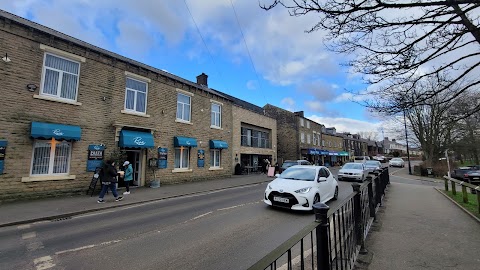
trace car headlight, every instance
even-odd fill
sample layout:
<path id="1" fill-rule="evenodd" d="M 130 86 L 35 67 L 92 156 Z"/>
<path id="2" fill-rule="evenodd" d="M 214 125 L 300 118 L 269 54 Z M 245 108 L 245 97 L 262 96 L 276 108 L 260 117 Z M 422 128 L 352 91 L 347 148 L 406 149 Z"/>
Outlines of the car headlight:
<path id="1" fill-rule="evenodd" d="M 303 188 L 295 191 L 297 193 L 303 193 L 301 194 L 308 193 L 311 189 L 311 187 L 305 187 L 307 188 Z"/>

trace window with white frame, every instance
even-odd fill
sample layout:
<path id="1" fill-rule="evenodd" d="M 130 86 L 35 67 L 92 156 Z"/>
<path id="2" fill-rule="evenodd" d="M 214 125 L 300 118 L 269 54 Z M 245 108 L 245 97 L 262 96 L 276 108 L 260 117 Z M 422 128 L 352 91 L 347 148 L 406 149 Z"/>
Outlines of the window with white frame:
<path id="1" fill-rule="evenodd" d="M 147 99 L 147 95 L 148 87 L 146 82 L 141 81 L 127 77 L 126 80 L 125 108 L 125 110 L 141 113 L 146 113 Z"/>
<path id="2" fill-rule="evenodd" d="M 191 97 L 187 95 L 178 92 L 177 97 L 177 108 L 176 117 L 179 121 L 180 120 L 187 122 L 191 122 Z"/>
<path id="3" fill-rule="evenodd" d="M 301 133 L 301 142 L 304 143 L 305 141 L 305 134 L 303 133 Z"/>
<path id="4" fill-rule="evenodd" d="M 221 105 L 216 103 L 212 103 L 211 106 L 211 126 L 214 127 L 221 128 L 221 111 L 222 107 Z"/>
<path id="5" fill-rule="evenodd" d="M 180 148 L 175 148 L 175 152 L 174 167 L 177 169 L 187 169 L 189 168 L 190 150 L 188 147 L 178 147 Z"/>
<path id="6" fill-rule="evenodd" d="M 307 143 L 310 144 L 311 143 L 311 139 L 310 134 L 307 134 Z"/>
<path id="7" fill-rule="evenodd" d="M 325 140 L 322 140 L 322 146 L 325 147 Z"/>
<path id="8" fill-rule="evenodd" d="M 307 119 L 306 124 L 308 129 L 310 129 L 310 123 Z"/>
<path id="9" fill-rule="evenodd" d="M 319 134 L 317 134 L 317 145 L 321 146 L 320 145 L 321 139 L 321 135 Z"/>
<path id="10" fill-rule="evenodd" d="M 49 53 L 45 53 L 43 67 L 42 84 L 40 94 L 43 95 L 56 97 L 62 99 L 76 101 L 77 97 L 78 84 L 80 68 L 80 63 L 72 60 L 54 55 Z"/>
<path id="11" fill-rule="evenodd" d="M 314 132 L 312 136 L 313 138 L 313 145 L 316 145 L 317 143 L 317 136 L 315 132 Z"/>
<path id="12" fill-rule="evenodd" d="M 210 166 L 216 168 L 220 168 L 221 166 L 221 150 L 217 149 L 211 149 L 210 154 L 211 152 L 210 165 Z"/>
<path id="13" fill-rule="evenodd" d="M 304 119 L 302 118 L 300 118 L 300 124 L 303 128 L 304 124 Z"/>
<path id="14" fill-rule="evenodd" d="M 55 140 L 54 147 L 52 147 L 52 141 L 39 140 L 35 140 L 33 149 L 33 153 L 31 169 L 31 175 L 45 175 L 68 174 L 70 165 L 71 153 L 71 143 L 65 141 L 59 142 Z"/>

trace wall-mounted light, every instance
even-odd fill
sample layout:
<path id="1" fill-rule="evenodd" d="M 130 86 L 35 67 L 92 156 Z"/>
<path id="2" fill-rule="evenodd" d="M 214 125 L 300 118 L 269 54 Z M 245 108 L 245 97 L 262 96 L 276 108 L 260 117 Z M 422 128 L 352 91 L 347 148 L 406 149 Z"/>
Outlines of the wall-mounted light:
<path id="1" fill-rule="evenodd" d="M 27 88 L 30 92 L 32 92 L 36 91 L 37 87 L 35 84 L 29 84 L 28 83 Z"/>
<path id="2" fill-rule="evenodd" d="M 8 56 L 6 52 L 5 55 L 2 59 L 3 61 L 9 63 L 7 62 L 11 62 L 10 58 Z"/>

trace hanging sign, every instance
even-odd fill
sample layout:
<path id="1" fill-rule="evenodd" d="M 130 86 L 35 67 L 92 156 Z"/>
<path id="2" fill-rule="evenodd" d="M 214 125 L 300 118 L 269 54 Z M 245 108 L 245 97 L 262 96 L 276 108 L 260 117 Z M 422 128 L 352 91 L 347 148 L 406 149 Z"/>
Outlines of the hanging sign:
<path id="1" fill-rule="evenodd" d="M 88 149 L 87 170 L 88 171 L 94 172 L 97 167 L 102 167 L 104 156 L 105 145 L 89 145 Z"/>
<path id="2" fill-rule="evenodd" d="M 158 151 L 158 156 L 157 165 L 159 169 L 163 169 L 167 168 L 167 161 L 168 149 L 166 148 L 160 148 L 159 146 Z"/>
<path id="3" fill-rule="evenodd" d="M 198 154 L 197 165 L 199 167 L 204 167 L 205 151 L 203 150 L 198 150 Z"/>
<path id="4" fill-rule="evenodd" d="M 0 174 L 3 174 L 4 168 L 4 162 L 6 151 L 7 141 L 5 140 L 0 140 Z"/>

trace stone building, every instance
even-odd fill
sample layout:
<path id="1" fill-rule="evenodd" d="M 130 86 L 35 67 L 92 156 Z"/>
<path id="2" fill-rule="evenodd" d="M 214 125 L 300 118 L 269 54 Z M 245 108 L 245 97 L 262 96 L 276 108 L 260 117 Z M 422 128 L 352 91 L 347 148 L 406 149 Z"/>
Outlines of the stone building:
<path id="1" fill-rule="evenodd" d="M 0 169 L 0 201 L 30 197 L 54 196 L 58 194 L 85 192 L 96 168 L 103 160 L 112 158 L 122 162 L 127 158 L 134 166 L 134 184 L 140 186 L 148 185 L 155 175 L 161 184 L 231 176 L 233 172 L 231 147 L 234 124 L 232 117 L 233 100 L 208 87 L 206 74 L 199 75 L 195 83 L 89 44 L 6 12 L 0 10 L 0 45 L 3 53 L 8 53 L 10 62 L 0 61 L 0 82 L 3 108 L 0 112 L 0 145 L 6 145 L 2 172 Z M 273 130 L 275 125 L 268 120 L 266 125 Z"/>
<path id="2" fill-rule="evenodd" d="M 327 151 L 323 157 L 323 161 L 325 165 L 333 166 L 341 164 L 347 161 L 349 156 L 348 152 L 344 151 L 343 136 L 337 133 L 335 127 L 325 128 L 323 135 L 324 142 L 322 143 Z"/>

